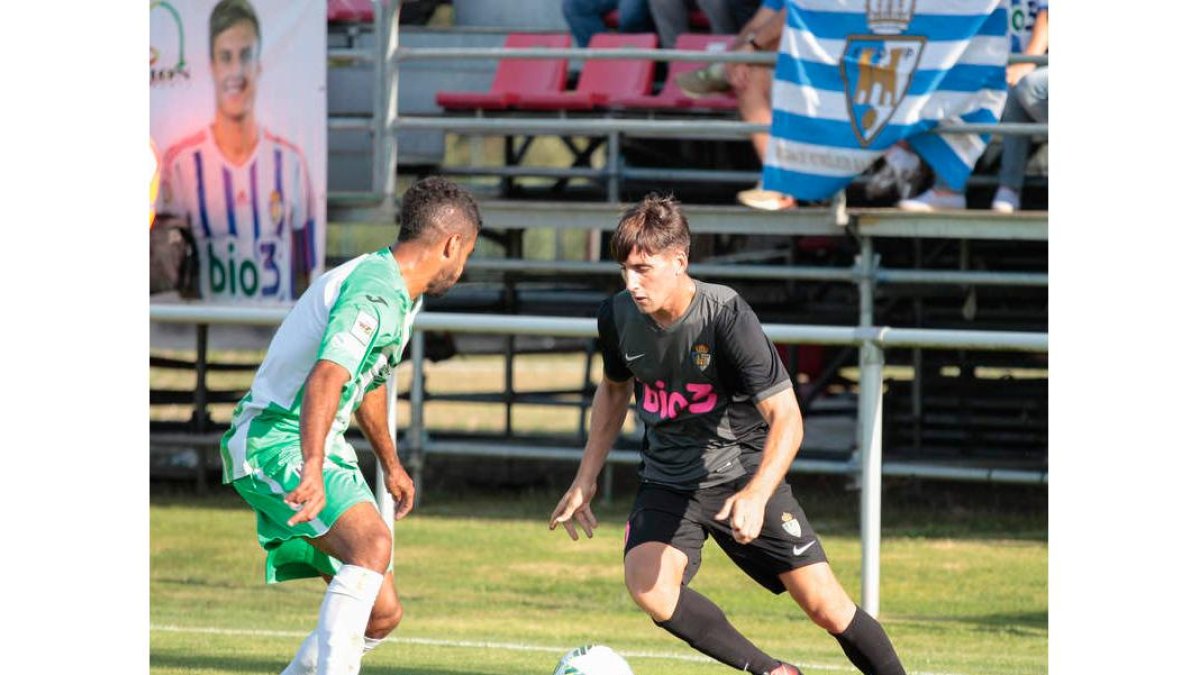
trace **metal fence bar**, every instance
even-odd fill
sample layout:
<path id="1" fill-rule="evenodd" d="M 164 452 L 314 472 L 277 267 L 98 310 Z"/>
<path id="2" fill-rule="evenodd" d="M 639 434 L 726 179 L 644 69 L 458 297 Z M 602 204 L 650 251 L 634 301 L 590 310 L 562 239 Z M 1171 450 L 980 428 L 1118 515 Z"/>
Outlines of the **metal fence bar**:
<path id="1" fill-rule="evenodd" d="M 459 47 L 439 48 L 400 48 L 390 56 L 393 61 L 414 60 L 529 58 L 560 58 L 592 60 L 641 58 L 662 61 L 708 62 L 734 62 L 772 65 L 776 62 L 777 53 L 747 52 L 711 52 L 696 50 L 646 49 L 617 49 L 593 50 L 581 48 L 514 48 L 492 47 L 479 48 Z M 368 49 L 346 48 L 329 48 L 326 57 L 335 66 L 374 62 L 377 57 L 374 51 Z M 1035 56 L 1020 54 L 1010 54 L 1008 63 L 1033 63 L 1037 65 L 1048 65 L 1048 55 Z"/>
<path id="2" fill-rule="evenodd" d="M 904 270 L 873 267 L 874 281 L 882 283 L 1021 286 L 1043 287 L 1048 285 L 1048 275 L 1043 273 L 1021 272 L 989 272 L 946 270 Z M 823 267 L 813 266 L 689 263 L 689 271 L 701 278 L 728 278 L 762 280 L 802 280 L 856 282 L 860 273 L 856 267 Z M 615 263 L 603 262 L 558 260 L 521 260 L 478 258 L 472 260 L 468 274 L 475 272 L 518 272 L 528 274 L 567 275 L 588 275 L 611 274 L 617 269 Z"/>
<path id="3" fill-rule="evenodd" d="M 399 116 L 392 122 L 392 130 L 438 130 L 464 133 L 538 135 L 564 134 L 597 136 L 618 133 L 634 136 L 704 138 L 708 139 L 723 138 L 737 139 L 755 133 L 768 133 L 771 125 L 719 119 L 674 120 L 603 117 L 580 118 L 576 117 L 463 117 L 438 115 L 440 116 Z M 940 133 L 991 133 L 1005 135 L 1045 135 L 1048 131 L 1048 123 L 1013 123 L 1005 122 L 990 124 L 971 124 L 967 123 L 941 124 L 931 130 Z M 331 120 L 331 128 L 346 128 L 350 121 L 340 120 L 335 127 Z"/>
<path id="4" fill-rule="evenodd" d="M 1014 484 L 1048 484 L 1048 472 L 1035 470 L 993 469 L 981 467 L 954 467 L 918 462 L 895 461 L 882 464 L 882 475 L 890 477 L 936 478 L 978 482 L 1000 482 Z M 579 461 L 582 455 L 582 448 L 577 446 L 554 446 L 486 443 L 470 441 L 429 439 L 425 445 L 425 452 L 430 455 L 489 457 L 512 459 Z M 837 475 L 858 475 L 862 468 L 857 461 L 822 460 L 798 458 L 791 465 L 788 471 Z M 607 462 L 616 464 L 635 465 L 641 462 L 640 452 L 631 450 L 611 450 Z"/>
<path id="5" fill-rule="evenodd" d="M 428 47 L 424 48 L 401 48 L 395 55 L 396 60 L 447 60 L 468 59 L 491 60 L 509 58 L 536 59 L 627 60 L 677 61 L 692 62 L 724 62 L 774 65 L 777 55 L 772 52 L 759 52 L 682 50 L 650 48 L 624 48 L 604 49 L 531 47 L 523 48 L 489 47 Z"/>
<path id="6" fill-rule="evenodd" d="M 465 166 L 463 167 L 443 167 L 439 168 L 439 174 L 449 176 L 484 176 L 550 178 L 574 178 L 595 179 L 606 178 L 612 173 L 608 169 L 600 168 L 567 167 L 557 168 L 550 167 L 500 166 Z"/>
<path id="7" fill-rule="evenodd" d="M 683 50 L 660 48 L 622 48 L 606 49 L 529 47 L 525 48 L 485 47 L 428 47 L 424 48 L 400 48 L 393 56 L 393 60 L 429 60 L 474 59 L 492 60 L 505 58 L 605 60 L 627 60 L 631 59 L 661 61 L 746 63 L 750 64 L 773 65 L 777 59 L 777 52 L 710 51 L 698 50 Z M 1011 54 L 1007 63 L 1034 63 L 1040 65 L 1048 65 L 1048 55 L 1032 56 Z M 329 57 L 349 61 L 357 60 L 363 55 L 361 51 L 348 49 L 330 49 Z"/>
<path id="8" fill-rule="evenodd" d="M 628 179 L 637 180 L 667 180 L 691 182 L 705 182 L 754 183 L 762 177 L 762 171 L 713 170 L 664 168 L 665 169 L 623 166 L 621 170 L 622 175 Z"/>
<path id="9" fill-rule="evenodd" d="M 1044 352 L 1049 350 L 1048 336 L 1043 333 L 1008 331 L 977 331 L 864 326 L 854 327 L 766 323 L 762 328 L 772 341 L 788 344 L 819 344 L 852 345 L 875 342 L 884 347 L 920 347 L 954 349 Z M 500 315 L 442 312 L 423 312 L 417 316 L 413 329 L 420 331 L 445 331 L 476 334 L 527 335 L 592 338 L 597 336 L 595 319 L 520 315 Z M 154 322 L 184 324 L 279 325 L 291 307 L 250 307 L 214 305 L 199 303 L 150 304 L 149 320 Z"/>

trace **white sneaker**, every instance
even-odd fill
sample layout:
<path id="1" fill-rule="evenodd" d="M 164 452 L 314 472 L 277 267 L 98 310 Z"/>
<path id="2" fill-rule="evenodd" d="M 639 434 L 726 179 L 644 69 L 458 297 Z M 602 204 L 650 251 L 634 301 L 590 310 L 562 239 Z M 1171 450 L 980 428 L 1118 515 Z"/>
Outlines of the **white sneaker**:
<path id="1" fill-rule="evenodd" d="M 914 198 L 900 200 L 895 206 L 901 210 L 910 211 L 930 211 L 948 209 L 966 209 L 965 195 L 960 193 L 946 192 L 941 192 L 934 189 L 930 189 Z"/>
<path id="2" fill-rule="evenodd" d="M 762 210 L 775 211 L 795 207 L 795 201 L 792 197 L 780 192 L 762 189 L 761 184 L 754 188 L 738 192 L 737 198 L 740 203 L 749 207 Z"/>
<path id="3" fill-rule="evenodd" d="M 993 200 L 991 207 L 993 211 L 1001 213 L 1012 213 L 1020 208 L 1020 196 L 1018 192 L 1006 186 L 1001 186 L 997 191 Z"/>

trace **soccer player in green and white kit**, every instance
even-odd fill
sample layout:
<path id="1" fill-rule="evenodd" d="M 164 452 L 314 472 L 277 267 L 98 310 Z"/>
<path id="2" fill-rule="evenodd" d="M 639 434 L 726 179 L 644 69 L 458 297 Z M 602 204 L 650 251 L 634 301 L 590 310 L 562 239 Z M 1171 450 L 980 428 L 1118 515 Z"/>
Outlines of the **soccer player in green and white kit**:
<path id="1" fill-rule="evenodd" d="M 438 296 L 456 284 L 475 245 L 481 222 L 476 204 L 468 192 L 446 179 L 431 176 L 415 184 L 404 194 L 397 241 L 389 247 L 357 257 L 321 276 L 299 299 L 274 336 L 249 392 L 235 409 L 231 428 L 221 440 L 224 477 L 256 512 L 259 542 L 266 551 L 267 583 L 322 575 L 329 583 L 314 632 L 308 636 L 283 674 L 320 673 L 357 674 L 362 656 L 396 627 L 402 616 L 391 573 L 392 538 L 357 463 L 355 452 L 343 436 L 353 413 L 384 471 L 387 490 L 395 499 L 395 519 L 403 518 L 413 507 L 414 485 L 398 458 L 386 417 L 386 381 L 399 362 L 424 295 Z"/>

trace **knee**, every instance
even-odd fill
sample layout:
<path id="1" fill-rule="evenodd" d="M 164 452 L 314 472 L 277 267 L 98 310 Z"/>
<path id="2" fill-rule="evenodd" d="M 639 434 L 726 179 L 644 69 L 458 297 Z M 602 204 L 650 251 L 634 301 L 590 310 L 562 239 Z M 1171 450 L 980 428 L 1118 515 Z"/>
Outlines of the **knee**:
<path id="1" fill-rule="evenodd" d="M 669 586 L 664 583 L 659 583 L 656 579 L 639 577 L 639 575 L 626 573 L 626 588 L 634 602 L 655 621 L 660 622 L 668 620 L 673 614 L 678 600 L 679 590 L 678 586 Z"/>
<path id="2" fill-rule="evenodd" d="M 391 633 L 401 622 L 404 613 L 403 606 L 393 593 L 389 602 L 379 602 L 372 610 L 366 633 L 368 637 L 375 639 L 382 639 Z"/>
<path id="3" fill-rule="evenodd" d="M 1038 70 L 1023 77 L 1014 87 L 1013 92 L 1014 97 L 1027 111 L 1031 110 L 1040 103 L 1048 98 L 1048 91 L 1047 80 Z"/>
<path id="4" fill-rule="evenodd" d="M 828 592 L 821 594 L 804 608 L 812 621 L 825 630 L 837 635 L 846 629 L 853 617 L 855 610 L 855 605 L 844 593 Z"/>
<path id="5" fill-rule="evenodd" d="M 355 546 L 351 556 L 343 562 L 367 568 L 383 574 L 387 569 L 391 559 L 392 549 L 392 540 L 385 528 L 380 531 L 373 530 L 369 533 L 362 536 Z"/>

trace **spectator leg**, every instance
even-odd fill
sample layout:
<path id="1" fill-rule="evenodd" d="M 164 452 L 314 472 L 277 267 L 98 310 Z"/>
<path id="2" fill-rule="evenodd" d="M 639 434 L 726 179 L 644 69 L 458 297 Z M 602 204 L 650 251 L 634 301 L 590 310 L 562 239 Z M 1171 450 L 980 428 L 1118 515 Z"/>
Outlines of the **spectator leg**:
<path id="1" fill-rule="evenodd" d="M 680 33 L 686 32 L 689 26 L 688 11 L 686 3 L 680 0 L 649 0 L 650 11 L 660 40 L 660 48 L 674 48 L 677 37 Z"/>
<path id="2" fill-rule="evenodd" d="M 730 33 L 738 33 L 750 20 L 757 12 L 761 4 L 761 0 L 726 0 L 730 7 L 730 11 L 734 21 L 735 29 Z"/>
<path id="3" fill-rule="evenodd" d="M 618 0 L 618 31 L 627 33 L 655 32 L 655 23 L 647 0 Z"/>
<path id="4" fill-rule="evenodd" d="M 585 48 L 593 35 L 609 30 L 603 19 L 604 15 L 618 7 L 618 0 L 562 0 L 562 7 L 563 16 L 578 47 Z"/>
<path id="5" fill-rule="evenodd" d="M 1020 80 L 1009 93 L 1002 116 L 1001 121 L 1026 123 L 1033 122 L 1043 123 L 1048 121 L 1048 69 L 1044 67 L 1035 70 Z M 1019 193 L 1023 186 L 1028 155 L 1031 144 L 1031 137 L 1022 135 L 1007 135 L 1002 140 L 1002 152 L 999 179 L 1000 184 Z"/>
<path id="6" fill-rule="evenodd" d="M 729 35 L 738 33 L 741 26 L 734 14 L 734 5 L 741 4 L 733 0 L 697 0 L 697 5 L 709 20 L 713 34 Z"/>
<path id="7" fill-rule="evenodd" d="M 750 66 L 746 86 L 737 92 L 738 108 L 743 121 L 751 123 L 770 124 L 771 120 L 771 104 L 770 95 L 773 73 L 771 68 L 763 66 Z M 768 137 L 768 133 L 756 133 L 750 137 L 760 161 L 765 159 Z"/>

